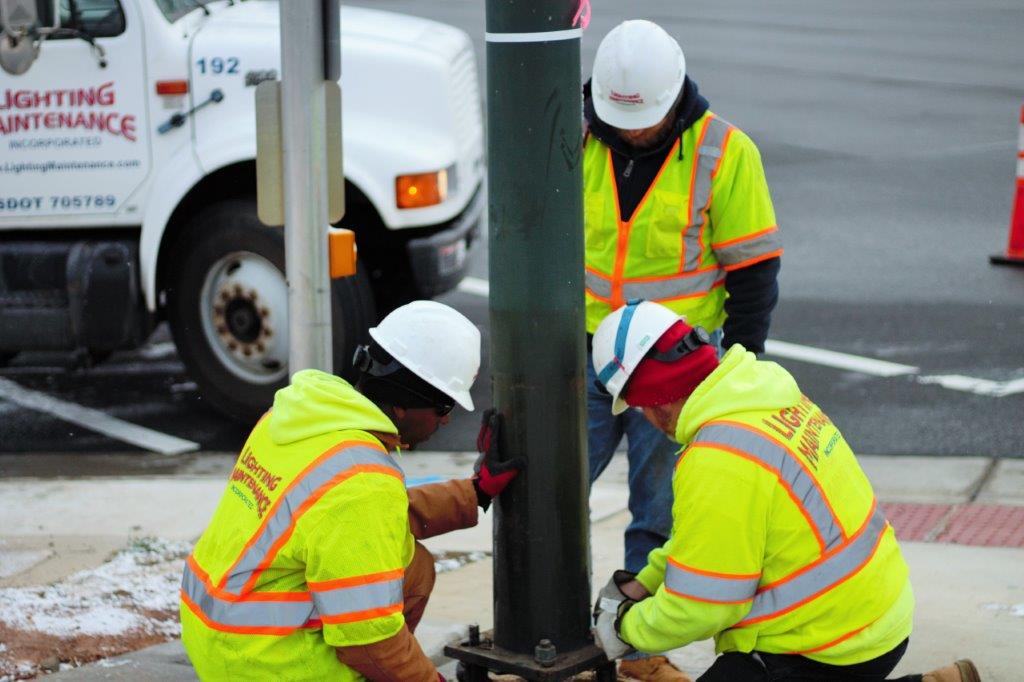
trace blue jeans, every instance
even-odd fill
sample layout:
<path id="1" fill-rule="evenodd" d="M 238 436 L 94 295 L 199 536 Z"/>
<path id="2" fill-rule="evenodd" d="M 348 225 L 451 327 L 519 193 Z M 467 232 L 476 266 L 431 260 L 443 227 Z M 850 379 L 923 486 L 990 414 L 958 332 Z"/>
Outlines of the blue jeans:
<path id="1" fill-rule="evenodd" d="M 627 439 L 629 498 L 628 505 L 632 518 L 625 532 L 625 569 L 635 573 L 646 566 L 648 552 L 666 543 L 672 527 L 672 507 L 673 497 L 671 481 L 678 445 L 649 423 L 639 411 L 631 409 L 616 417 L 611 414 L 612 398 L 607 394 L 599 391 L 595 383 L 597 378 L 588 353 L 587 369 L 588 451 L 589 455 L 590 483 L 594 483 L 610 462 L 623 436 Z"/>
<path id="2" fill-rule="evenodd" d="M 646 566 L 648 553 L 666 542 L 671 532 L 673 495 L 671 479 L 680 446 L 648 422 L 639 410 L 631 409 L 616 417 L 611 414 L 612 398 L 598 389 L 591 353 L 587 354 L 587 400 L 590 485 L 594 483 L 607 466 L 624 436 L 627 440 L 629 498 L 628 507 L 632 517 L 625 531 L 625 570 L 636 573 Z M 711 335 L 711 340 L 722 356 L 722 331 L 716 329 Z"/>

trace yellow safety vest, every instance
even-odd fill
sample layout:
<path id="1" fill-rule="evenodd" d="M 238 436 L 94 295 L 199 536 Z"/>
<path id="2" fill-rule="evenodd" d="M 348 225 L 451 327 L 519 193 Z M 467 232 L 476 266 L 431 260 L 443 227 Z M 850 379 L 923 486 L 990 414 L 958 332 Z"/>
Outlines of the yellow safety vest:
<path id="1" fill-rule="evenodd" d="M 283 444 L 273 442 L 266 416 L 254 429 L 242 451 L 215 514 L 185 565 L 181 591 L 182 641 L 200 679 L 360 680 L 362 675 L 338 662 L 334 647 L 372 643 L 393 636 L 403 625 L 403 575 L 415 549 L 408 523 L 408 498 L 401 469 L 374 436 L 359 430 L 329 431 Z M 375 407 L 335 377 L 350 402 L 385 419 Z"/>
<path id="2" fill-rule="evenodd" d="M 781 255 L 782 250 L 772 204 L 757 147 L 743 132 L 708 111 L 677 139 L 648 191 L 627 222 L 620 214 L 611 150 L 597 139 L 588 138 L 584 152 L 584 184 L 586 315 L 587 331 L 592 334 L 605 316 L 635 297 L 656 301 L 687 317 L 689 323 L 713 330 L 721 327 L 725 319 L 725 272 Z"/>
<path id="3" fill-rule="evenodd" d="M 714 636 L 717 650 L 798 654 L 839 666 L 867 661 L 894 649 L 911 631 L 913 600 L 907 569 L 894 535 L 855 456 L 836 427 L 816 405 L 800 393 L 793 378 L 775 363 L 759 362 L 740 346 L 734 346 L 685 404 L 676 439 L 687 444 L 674 471 L 673 535 L 665 546 L 653 551 L 638 578 L 654 595 L 629 611 L 622 624 L 623 639 L 643 650 L 662 651 Z"/>

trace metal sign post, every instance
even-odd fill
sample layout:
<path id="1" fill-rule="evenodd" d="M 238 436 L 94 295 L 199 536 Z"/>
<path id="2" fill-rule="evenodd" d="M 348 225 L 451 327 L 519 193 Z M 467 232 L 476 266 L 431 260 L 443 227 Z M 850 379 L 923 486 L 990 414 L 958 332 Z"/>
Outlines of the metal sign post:
<path id="1" fill-rule="evenodd" d="M 339 50 L 337 0 L 318 2 L 280 2 L 282 80 L 280 87 L 281 137 L 286 270 L 289 287 L 289 367 L 292 372 L 311 367 L 332 372 L 332 333 L 328 243 L 328 184 L 331 173 L 327 148 L 329 100 L 337 78 L 340 61 Z"/>

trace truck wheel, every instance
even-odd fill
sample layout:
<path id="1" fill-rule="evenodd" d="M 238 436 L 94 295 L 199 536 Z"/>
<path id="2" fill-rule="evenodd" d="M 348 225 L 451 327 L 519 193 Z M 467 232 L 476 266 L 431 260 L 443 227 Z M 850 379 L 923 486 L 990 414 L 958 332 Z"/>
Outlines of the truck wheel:
<path id="1" fill-rule="evenodd" d="M 163 265 L 167 273 L 167 315 L 178 352 L 203 396 L 214 408 L 239 421 L 253 422 L 272 405 L 274 393 L 288 381 L 288 287 L 283 273 L 285 264 L 283 230 L 262 225 L 257 218 L 254 199 L 227 199 L 200 212 L 183 228 Z M 375 315 L 365 274 L 360 271 L 356 276 L 332 281 L 333 357 L 335 373 L 346 376 L 356 344 L 363 342 Z"/>

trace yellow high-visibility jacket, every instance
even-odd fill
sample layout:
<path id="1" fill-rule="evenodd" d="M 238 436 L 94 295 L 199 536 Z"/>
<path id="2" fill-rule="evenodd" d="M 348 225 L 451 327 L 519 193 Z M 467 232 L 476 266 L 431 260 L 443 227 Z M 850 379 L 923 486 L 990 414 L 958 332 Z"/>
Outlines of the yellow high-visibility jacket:
<path id="1" fill-rule="evenodd" d="M 658 302 L 687 317 L 689 324 L 712 330 L 720 328 L 725 320 L 725 273 L 783 254 L 774 212 L 758 149 L 743 132 L 709 111 L 688 128 L 672 147 L 651 187 L 628 221 L 620 215 L 611 150 L 599 140 L 589 136 L 583 153 L 584 191 L 586 330 L 592 334 L 605 316 L 635 297 Z"/>
<path id="2" fill-rule="evenodd" d="M 864 662 L 888 652 L 910 635 L 914 603 L 906 566 L 893 533 L 851 449 L 827 416 L 800 392 L 794 379 L 776 363 L 761 361 L 737 344 L 686 402 L 677 425 L 676 440 L 685 446 L 674 471 L 673 531 L 666 545 L 651 552 L 638 580 L 654 595 L 629 609 L 620 627 L 623 639 L 642 651 L 664 651 L 714 636 L 717 651 L 792 653 L 837 666 Z"/>
<path id="3" fill-rule="evenodd" d="M 309 369 L 295 374 L 291 385 L 277 392 L 272 410 L 257 424 L 245 445 L 214 515 L 184 569 L 180 609 L 183 643 L 200 679 L 357 680 L 363 677 L 337 660 L 335 648 L 375 643 L 393 636 L 403 627 L 403 572 L 415 553 L 408 515 L 409 502 L 402 471 L 372 432 L 396 434 L 395 426 L 381 411 L 341 378 Z"/>

